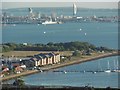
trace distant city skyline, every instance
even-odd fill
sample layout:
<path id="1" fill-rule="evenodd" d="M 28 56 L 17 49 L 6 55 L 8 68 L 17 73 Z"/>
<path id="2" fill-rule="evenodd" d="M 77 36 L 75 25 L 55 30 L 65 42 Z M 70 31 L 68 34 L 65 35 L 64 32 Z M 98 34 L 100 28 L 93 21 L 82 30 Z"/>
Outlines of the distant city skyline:
<path id="1" fill-rule="evenodd" d="M 118 2 L 7 2 L 2 2 L 2 8 L 5 9 L 14 8 L 18 8 L 33 7 L 72 7 L 73 5 L 73 3 L 74 3 L 78 6 L 76 7 L 87 8 L 96 8 L 94 9 L 99 8 L 110 8 L 111 9 L 118 8 Z"/>

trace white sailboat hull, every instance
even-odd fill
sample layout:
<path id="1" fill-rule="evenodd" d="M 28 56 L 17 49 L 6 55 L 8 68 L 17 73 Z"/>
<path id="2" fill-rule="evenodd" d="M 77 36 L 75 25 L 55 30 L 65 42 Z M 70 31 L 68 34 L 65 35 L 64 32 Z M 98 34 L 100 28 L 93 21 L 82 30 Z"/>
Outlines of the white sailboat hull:
<path id="1" fill-rule="evenodd" d="M 104 72 L 109 73 L 111 72 L 111 70 L 107 70 Z"/>
<path id="2" fill-rule="evenodd" d="M 44 22 L 41 24 L 57 24 L 57 22 Z"/>

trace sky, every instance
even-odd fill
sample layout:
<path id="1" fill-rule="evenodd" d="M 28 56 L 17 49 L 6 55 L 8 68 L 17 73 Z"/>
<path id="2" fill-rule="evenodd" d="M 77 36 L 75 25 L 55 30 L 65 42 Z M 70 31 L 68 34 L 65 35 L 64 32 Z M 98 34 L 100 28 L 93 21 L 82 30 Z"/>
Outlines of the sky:
<path id="1" fill-rule="evenodd" d="M 109 2 L 104 2 L 106 1 L 102 2 L 102 0 L 101 1 L 99 0 L 94 1 L 96 0 L 88 0 L 88 2 L 82 2 L 82 0 L 76 0 L 78 1 L 72 0 L 66 1 L 68 0 L 65 1 L 57 2 L 54 0 L 55 1 L 51 0 L 47 0 L 46 2 L 41 2 L 41 0 L 35 0 L 34 2 L 30 2 L 30 0 L 29 1 L 28 3 L 28 0 L 24 1 L 26 0 L 22 1 L 22 0 L 21 1 L 19 0 L 19 2 L 16 1 L 18 0 L 6 0 L 2 1 L 2 8 L 5 9 L 12 8 L 16 8 L 31 7 L 71 7 L 73 4 L 74 3 L 78 6 L 76 7 L 91 8 L 108 8 L 113 9 L 114 8 L 118 8 L 118 0 L 109 0 Z"/>
<path id="2" fill-rule="evenodd" d="M 44 2 L 119 2 L 119 0 L 44 0 Z M 31 0 L 0 0 L 3 2 L 43 2 L 43 0 L 33 0 L 35 1 Z"/>

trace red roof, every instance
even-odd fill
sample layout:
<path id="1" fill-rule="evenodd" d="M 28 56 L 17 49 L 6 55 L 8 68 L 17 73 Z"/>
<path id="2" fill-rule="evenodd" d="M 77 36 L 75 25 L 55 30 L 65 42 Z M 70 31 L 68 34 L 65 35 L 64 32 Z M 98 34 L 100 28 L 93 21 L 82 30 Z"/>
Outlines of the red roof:
<path id="1" fill-rule="evenodd" d="M 14 69 L 17 71 L 23 71 L 23 69 L 19 66 L 18 66 Z"/>
<path id="2" fill-rule="evenodd" d="M 4 72 L 9 71 L 9 68 L 6 68 L 2 71 Z"/>

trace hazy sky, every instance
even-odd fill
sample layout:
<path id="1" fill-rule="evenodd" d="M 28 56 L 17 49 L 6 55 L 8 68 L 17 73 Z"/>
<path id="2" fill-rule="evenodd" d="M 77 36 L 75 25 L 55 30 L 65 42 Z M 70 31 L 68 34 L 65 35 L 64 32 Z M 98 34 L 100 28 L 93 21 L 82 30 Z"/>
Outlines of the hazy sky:
<path id="1" fill-rule="evenodd" d="M 76 3 L 77 7 L 90 8 L 118 8 L 118 2 L 113 2 L 113 1 L 114 0 L 110 0 L 108 1 L 112 1 L 112 2 L 92 2 L 94 1 L 88 2 L 79 2 L 81 1 L 77 2 L 79 1 L 75 2 L 70 1 L 72 2 L 39 2 L 41 1 L 37 2 L 7 2 L 11 0 L 4 0 L 6 1 L 2 2 L 2 7 L 3 9 L 12 8 L 16 8 L 31 7 L 72 7 L 73 3 Z M 49 1 L 51 0 L 47 0 Z"/>
<path id="2" fill-rule="evenodd" d="M 119 0 L 0 0 L 3 2 L 119 2 Z"/>

